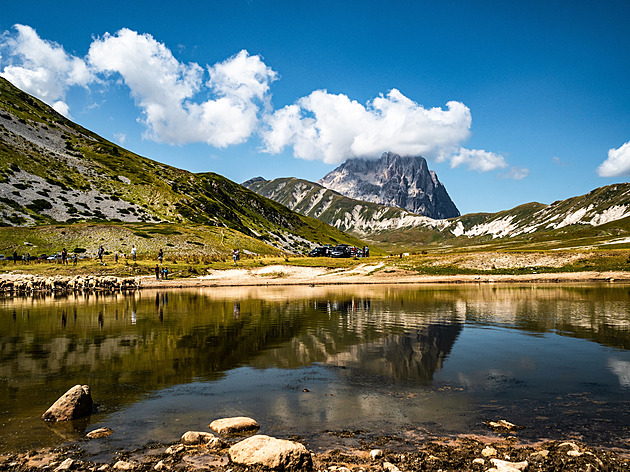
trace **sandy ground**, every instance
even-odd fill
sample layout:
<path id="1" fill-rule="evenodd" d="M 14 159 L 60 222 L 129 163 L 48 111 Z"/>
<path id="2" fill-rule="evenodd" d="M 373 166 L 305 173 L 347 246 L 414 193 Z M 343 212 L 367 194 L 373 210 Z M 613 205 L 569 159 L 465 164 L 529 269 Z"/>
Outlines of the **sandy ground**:
<path id="1" fill-rule="evenodd" d="M 189 287 L 267 286 L 316 285 L 393 284 L 477 283 L 587 283 L 594 282 L 617 283 L 630 282 L 630 273 L 618 271 L 614 272 L 586 272 L 509 275 L 497 275 L 489 276 L 471 275 L 435 276 L 419 275 L 415 272 L 392 268 L 384 268 L 384 263 L 362 264 L 351 269 L 329 269 L 322 267 L 301 267 L 282 265 L 276 265 L 250 269 L 235 267 L 234 269 L 214 270 L 207 275 L 191 279 L 157 280 L 152 277 L 143 277 L 141 283 L 144 288 Z"/>

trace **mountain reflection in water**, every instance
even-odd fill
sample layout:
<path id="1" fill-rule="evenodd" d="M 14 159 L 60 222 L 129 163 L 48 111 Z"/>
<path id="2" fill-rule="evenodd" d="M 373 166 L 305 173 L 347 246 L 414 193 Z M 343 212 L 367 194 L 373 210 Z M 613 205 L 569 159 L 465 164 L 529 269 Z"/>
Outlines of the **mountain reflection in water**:
<path id="1" fill-rule="evenodd" d="M 616 412 L 628 404 L 619 401 L 630 386 L 630 304 L 628 287 L 609 286 L 440 286 L 408 287 L 387 286 L 268 288 L 263 287 L 152 291 L 129 293 L 7 298 L 0 300 L 0 417 L 8 433 L 0 437 L 0 452 L 56 444 L 99 426 L 112 426 L 116 431 L 109 444 L 136 446 L 150 440 L 174 441 L 186 429 L 199 429 L 218 416 L 250 413 L 276 434 L 306 434 L 327 429 L 373 427 L 376 420 L 391 428 L 434 425 L 439 431 L 466 432 L 479 426 L 481 414 L 494 414 L 494 410 L 483 405 L 505 402 L 504 409 L 525 404 L 530 408 L 546 394 L 527 390 L 547 374 L 532 349 L 576 356 L 565 364 L 551 362 L 560 381 L 571 362 L 584 355 L 594 370 L 575 380 L 578 387 L 543 385 L 553 398 L 583 394 L 606 404 L 584 421 L 603 421 L 621 435 L 628 414 Z M 76 383 L 89 384 L 100 410 L 83 424 L 76 423 L 66 431 L 50 429 L 38 418 L 61 394 Z M 302 387 L 309 387 L 310 396 L 305 404 Z M 609 425 L 614 417 L 621 423 L 616 427 Z M 598 385 L 581 389 L 591 380 Z"/>

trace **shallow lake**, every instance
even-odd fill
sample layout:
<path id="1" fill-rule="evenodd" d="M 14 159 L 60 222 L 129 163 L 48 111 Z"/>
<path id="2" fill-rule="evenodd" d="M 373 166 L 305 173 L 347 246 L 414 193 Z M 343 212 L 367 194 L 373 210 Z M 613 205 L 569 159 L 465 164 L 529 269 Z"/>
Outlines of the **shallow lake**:
<path id="1" fill-rule="evenodd" d="M 301 436 L 314 450 L 327 432 L 426 437 L 465 434 L 490 434 L 483 421 L 505 419 L 525 428 L 516 433 L 523 441 L 542 439 L 575 439 L 591 445 L 630 449 L 630 287 L 614 285 L 483 285 L 204 288 L 191 290 L 146 291 L 124 294 L 0 298 L 0 453 L 59 445 L 82 438 L 86 431 L 105 426 L 115 429 L 113 436 L 84 444 L 90 454 L 141 447 L 151 443 L 173 443 L 187 430 L 206 430 L 212 420 L 228 416 L 251 416 L 261 424 L 261 433 L 279 437 Z M 60 424 L 44 423 L 39 416 L 63 393 L 75 384 L 89 384 L 99 412 L 83 420 Z"/>

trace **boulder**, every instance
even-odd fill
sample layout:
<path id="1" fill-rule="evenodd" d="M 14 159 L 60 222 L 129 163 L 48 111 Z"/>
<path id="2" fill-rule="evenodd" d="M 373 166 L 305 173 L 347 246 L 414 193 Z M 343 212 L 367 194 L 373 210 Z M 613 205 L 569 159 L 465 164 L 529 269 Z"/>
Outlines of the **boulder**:
<path id="1" fill-rule="evenodd" d="M 93 406 L 93 402 L 89 386 L 87 385 L 75 385 L 62 396 L 42 415 L 42 419 L 48 421 L 66 421 L 86 416 L 91 414 Z"/>
<path id="2" fill-rule="evenodd" d="M 264 435 L 255 435 L 233 445 L 228 452 L 231 461 L 237 464 L 249 466 L 260 466 L 272 469 L 292 471 L 312 470 L 312 460 L 311 455 L 304 445 L 287 440 L 278 439 Z"/>
<path id="3" fill-rule="evenodd" d="M 189 431 L 183 434 L 180 440 L 181 444 L 186 445 L 200 445 L 205 444 L 208 449 L 220 449 L 224 446 L 224 442 L 219 438 L 208 432 Z"/>
<path id="4" fill-rule="evenodd" d="M 259 430 L 260 426 L 254 419 L 246 417 L 234 417 L 230 418 L 224 418 L 213 421 L 208 427 L 219 434 L 225 435 L 242 433 L 246 432 Z"/>

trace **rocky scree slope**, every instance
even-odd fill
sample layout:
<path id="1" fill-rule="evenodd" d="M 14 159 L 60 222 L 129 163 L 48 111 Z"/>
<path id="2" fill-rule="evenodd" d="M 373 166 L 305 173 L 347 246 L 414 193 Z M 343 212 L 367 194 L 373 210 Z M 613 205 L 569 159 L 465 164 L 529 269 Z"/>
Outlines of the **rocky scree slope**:
<path id="1" fill-rule="evenodd" d="M 136 223 L 156 223 L 161 222 L 226 227 L 263 241 L 274 247 L 295 252 L 305 250 L 317 243 L 330 242 L 355 242 L 335 229 L 293 212 L 285 207 L 256 194 L 217 174 L 211 173 L 196 174 L 159 163 L 125 150 L 65 118 L 45 104 L 15 87 L 0 77 L 0 226 L 23 226 L 92 221 Z"/>
<path id="2" fill-rule="evenodd" d="M 367 237 L 375 232 L 422 226 L 428 227 L 443 226 L 445 222 L 414 214 L 403 209 L 349 198 L 313 182 L 295 178 L 280 178 L 268 181 L 259 176 L 241 184 L 261 195 L 271 199 L 301 214 L 316 218 L 345 232 L 351 232 L 359 237 Z"/>
<path id="3" fill-rule="evenodd" d="M 422 245 L 432 243 L 446 243 L 458 246 L 475 244 L 480 242 L 508 240 L 525 243 L 556 240 L 559 245 L 568 242 L 573 245 L 578 244 L 578 239 L 590 239 L 599 244 L 620 244 L 630 239 L 630 183 L 621 183 L 599 188 L 587 194 L 555 202 L 549 205 L 534 202 L 496 213 L 475 213 L 445 220 L 437 220 L 414 214 L 402 209 L 351 199 L 315 183 L 295 178 L 281 178 L 268 181 L 260 177 L 246 181 L 243 185 L 300 213 L 319 219 L 344 231 L 352 232 L 360 237 L 382 242 L 409 245 Z"/>

